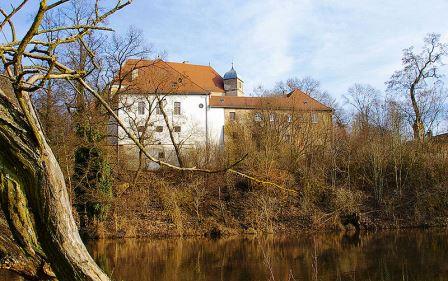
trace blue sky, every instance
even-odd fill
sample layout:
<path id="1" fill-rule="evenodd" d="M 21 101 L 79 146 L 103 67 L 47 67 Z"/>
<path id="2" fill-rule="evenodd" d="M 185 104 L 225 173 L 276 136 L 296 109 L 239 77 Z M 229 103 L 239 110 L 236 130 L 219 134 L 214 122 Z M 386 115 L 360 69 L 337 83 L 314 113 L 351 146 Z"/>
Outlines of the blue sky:
<path id="1" fill-rule="evenodd" d="M 402 49 L 411 45 L 420 46 L 423 38 L 427 32 L 441 33 L 448 42 L 448 0 L 397 0 L 391 1 L 335 0 L 310 1 L 306 0 L 284 1 L 230 1 L 156 0 L 152 1 L 134 0 L 133 4 L 111 18 L 110 25 L 119 32 L 124 32 L 131 25 L 143 30 L 147 42 L 153 44 L 158 51 L 166 51 L 168 61 L 187 61 L 197 64 L 210 64 L 222 75 L 230 68 L 233 60 L 236 70 L 245 82 L 247 93 L 260 84 L 266 87 L 272 87 L 276 81 L 293 77 L 311 76 L 321 81 L 323 88 L 335 97 L 339 99 L 353 83 L 369 83 L 383 91 L 385 82 L 395 69 L 399 69 Z M 19 15 L 19 29 L 29 24 L 31 9 Z M 38 1 L 32 0 L 33 4 L 37 7 Z"/>

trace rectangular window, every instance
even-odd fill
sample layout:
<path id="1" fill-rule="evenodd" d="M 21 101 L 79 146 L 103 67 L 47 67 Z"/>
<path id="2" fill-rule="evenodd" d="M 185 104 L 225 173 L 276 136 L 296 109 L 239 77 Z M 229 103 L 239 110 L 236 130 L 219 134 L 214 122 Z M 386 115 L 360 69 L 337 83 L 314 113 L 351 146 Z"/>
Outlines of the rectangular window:
<path id="1" fill-rule="evenodd" d="M 139 101 L 138 104 L 138 114 L 140 115 L 144 115 L 145 113 L 145 102 L 143 101 Z"/>
<path id="2" fill-rule="evenodd" d="M 162 108 L 164 109 L 166 104 L 166 100 L 164 99 L 159 102 L 157 102 L 156 107 L 156 114 L 158 115 L 162 115 Z"/>
<path id="3" fill-rule="evenodd" d="M 158 154 L 158 159 L 165 159 L 165 152 L 163 151 L 159 151 Z"/>
<path id="4" fill-rule="evenodd" d="M 156 126 L 156 132 L 163 132 L 163 126 Z"/>
<path id="5" fill-rule="evenodd" d="M 181 126 L 174 126 L 173 128 L 174 132 L 181 132 Z"/>
<path id="6" fill-rule="evenodd" d="M 290 123 L 292 122 L 292 115 L 288 115 L 287 118 L 287 122 Z"/>
<path id="7" fill-rule="evenodd" d="M 313 112 L 311 115 L 311 122 L 314 123 L 318 123 L 318 117 L 317 113 Z"/>
<path id="8" fill-rule="evenodd" d="M 230 121 L 235 121 L 236 119 L 236 113 L 234 112 L 229 112 L 229 117 Z"/>
<path id="9" fill-rule="evenodd" d="M 270 122 L 274 122 L 275 120 L 275 114 L 274 113 L 270 113 L 269 118 Z"/>
<path id="10" fill-rule="evenodd" d="M 174 102 L 174 115 L 181 115 L 181 103 L 179 102 Z"/>
<path id="11" fill-rule="evenodd" d="M 261 122 L 262 120 L 262 118 L 261 113 L 258 112 L 256 113 L 255 114 L 254 120 L 257 122 Z"/>

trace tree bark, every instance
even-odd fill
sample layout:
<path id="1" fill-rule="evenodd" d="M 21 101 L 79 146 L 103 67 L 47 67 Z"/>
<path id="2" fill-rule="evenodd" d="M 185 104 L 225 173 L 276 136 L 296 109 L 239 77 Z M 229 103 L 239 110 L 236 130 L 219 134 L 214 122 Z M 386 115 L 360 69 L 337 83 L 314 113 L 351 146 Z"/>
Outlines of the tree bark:
<path id="1" fill-rule="evenodd" d="M 59 280 L 77 281 L 81 280 L 97 281 L 110 280 L 108 276 L 99 268 L 89 254 L 80 237 L 72 214 L 72 210 L 62 171 L 51 149 L 47 143 L 30 98 L 26 92 L 16 93 L 22 111 L 15 107 L 0 91 L 0 173 L 2 177 L 1 187 L 2 199 L 2 206 L 11 206 L 5 215 L 15 240 L 24 251 L 38 256 L 51 262 L 51 267 Z"/>
<path id="2" fill-rule="evenodd" d="M 0 216 L 0 269 L 3 269 L 11 271 L 29 280 L 51 280 L 55 278 L 50 266 L 42 256 L 25 251 L 22 247 L 20 247 L 14 238 L 4 217 Z"/>
<path id="3" fill-rule="evenodd" d="M 421 114 L 415 95 L 415 86 L 421 77 L 419 76 L 410 87 L 410 95 L 411 101 L 415 116 L 414 122 L 412 127 L 413 129 L 414 139 L 421 141 L 423 141 L 425 136 L 425 130 Z"/>

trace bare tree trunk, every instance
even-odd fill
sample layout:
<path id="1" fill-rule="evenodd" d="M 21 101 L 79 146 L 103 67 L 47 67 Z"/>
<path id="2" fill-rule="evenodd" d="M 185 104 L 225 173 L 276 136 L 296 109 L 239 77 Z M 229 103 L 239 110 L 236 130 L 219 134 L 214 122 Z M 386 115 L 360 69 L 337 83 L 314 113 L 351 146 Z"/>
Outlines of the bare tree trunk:
<path id="1" fill-rule="evenodd" d="M 13 212 L 5 212 L 8 223 L 15 239 L 22 249 L 43 259 L 47 257 L 58 279 L 71 281 L 86 280 L 96 281 L 110 280 L 108 276 L 99 268 L 89 254 L 80 237 L 72 214 L 72 210 L 63 174 L 53 153 L 46 140 L 34 109 L 27 92 L 18 92 L 17 95 L 22 111 L 21 113 L 0 91 L 0 174 L 3 179 L 0 183 L 2 198 L 2 206 L 12 206 Z"/>
<path id="2" fill-rule="evenodd" d="M 416 82 L 415 82 L 411 85 L 410 92 L 410 96 L 415 116 L 415 119 L 412 127 L 414 135 L 414 139 L 421 141 L 423 141 L 425 136 L 425 131 L 420 110 L 417 103 L 415 95 L 415 86 Z"/>
<path id="3" fill-rule="evenodd" d="M 136 171 L 135 172 L 132 182 L 132 187 L 135 187 L 137 184 L 137 182 L 141 173 L 145 160 L 144 155 L 140 149 L 139 152 L 139 163 Z"/>
<path id="4" fill-rule="evenodd" d="M 169 121 L 168 116 L 165 111 L 162 105 L 162 101 L 158 95 L 157 94 L 158 105 L 161 112 L 163 116 L 164 120 L 169 132 L 170 139 L 175 150 L 176 155 L 179 165 L 179 167 L 184 167 L 181 155 L 179 144 L 176 142 L 173 131 L 173 127 L 171 126 Z"/>

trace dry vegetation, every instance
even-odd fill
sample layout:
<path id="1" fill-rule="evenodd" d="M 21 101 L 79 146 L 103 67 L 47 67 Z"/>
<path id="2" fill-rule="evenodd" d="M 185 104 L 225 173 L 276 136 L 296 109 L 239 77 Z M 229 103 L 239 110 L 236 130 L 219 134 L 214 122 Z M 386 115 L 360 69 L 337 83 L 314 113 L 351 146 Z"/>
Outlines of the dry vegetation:
<path id="1" fill-rule="evenodd" d="M 100 224 L 102 233 L 88 231 L 103 237 L 183 236 L 198 235 L 222 235 L 289 232 L 294 231 L 317 231 L 342 228 L 340 216 L 355 213 L 360 215 L 362 228 L 392 228 L 446 225 L 448 216 L 448 155 L 447 144 L 430 141 L 423 143 L 408 141 L 388 132 L 363 132 L 347 134 L 344 130 L 335 129 L 333 143 L 327 147 L 311 146 L 302 149 L 299 156 L 291 152 L 297 149 L 296 145 L 280 143 L 277 147 L 271 143 L 261 149 L 250 140 L 243 142 L 239 138 L 238 145 L 232 148 L 234 152 L 242 149 L 250 155 L 238 168 L 262 179 L 273 181 L 286 188 L 297 192 L 282 191 L 272 186 L 257 183 L 233 174 L 220 174 L 208 175 L 176 172 L 165 170 L 153 172 L 147 171 L 140 176 L 135 186 L 128 186 L 133 174 L 122 171 L 116 178 L 114 195 L 108 219 Z M 268 159 L 269 154 L 275 156 Z"/>

